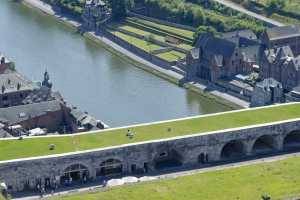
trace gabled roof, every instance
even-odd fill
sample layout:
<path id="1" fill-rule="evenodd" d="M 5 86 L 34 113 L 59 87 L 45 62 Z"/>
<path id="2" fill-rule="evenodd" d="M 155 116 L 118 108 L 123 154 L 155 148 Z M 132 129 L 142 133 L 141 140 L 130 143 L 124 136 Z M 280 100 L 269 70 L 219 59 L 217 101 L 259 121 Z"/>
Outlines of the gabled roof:
<path id="1" fill-rule="evenodd" d="M 290 47 L 291 46 L 286 46 L 282 47 L 270 49 L 265 50 L 265 52 L 264 53 L 267 58 L 269 63 L 272 63 L 279 60 L 284 60 L 284 61 L 290 58 L 294 58 L 294 56 L 292 51 Z"/>
<path id="2" fill-rule="evenodd" d="M 17 72 L 10 72 L 12 73 L 8 73 L 0 74 L 0 94 L 2 94 L 2 87 L 4 87 L 5 88 L 3 93 L 7 93 L 19 91 L 29 90 L 33 90 L 35 87 L 35 85 L 29 80 L 24 77 L 24 76 Z"/>
<path id="3" fill-rule="evenodd" d="M 225 58 L 230 58 L 234 52 L 236 47 L 235 43 L 228 41 L 224 39 L 215 37 L 210 34 L 203 34 L 199 39 L 196 44 L 196 47 L 201 49 L 202 50 L 204 54 L 211 55 L 217 55 L 222 56 Z"/>
<path id="4" fill-rule="evenodd" d="M 290 26 L 286 26 L 278 27 L 268 28 L 265 33 L 266 33 L 269 39 L 270 40 L 274 40 L 286 38 L 300 36 L 300 31 L 299 26 L 295 25 L 288 25 Z"/>
<path id="5" fill-rule="evenodd" d="M 257 36 L 255 34 L 252 30 L 247 29 L 245 30 L 239 30 L 231 32 L 224 33 L 222 34 L 222 38 L 227 39 L 240 37 L 238 38 L 244 38 L 250 40 L 257 40 Z"/>
<path id="6" fill-rule="evenodd" d="M 53 100 L 55 101 L 50 101 L 38 103 L 16 106 L 5 108 L 0 108 L 0 118 L 3 119 L 7 120 L 10 125 L 20 123 L 20 122 L 28 120 L 28 119 L 37 117 L 45 115 L 48 112 L 53 112 L 58 111 L 62 109 L 59 101 Z"/>

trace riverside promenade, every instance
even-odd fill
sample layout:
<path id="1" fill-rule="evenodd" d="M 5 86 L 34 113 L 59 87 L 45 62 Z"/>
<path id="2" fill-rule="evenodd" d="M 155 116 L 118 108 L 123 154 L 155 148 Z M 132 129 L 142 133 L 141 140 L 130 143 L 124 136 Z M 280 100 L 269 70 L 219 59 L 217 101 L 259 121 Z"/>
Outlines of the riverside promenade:
<path id="1" fill-rule="evenodd" d="M 184 76 L 172 70 L 163 68 L 148 61 L 138 56 L 126 49 L 117 44 L 105 37 L 94 32 L 85 32 L 84 36 L 99 43 L 114 53 L 118 54 L 122 57 L 126 58 L 129 62 L 134 60 L 134 65 L 158 76 L 176 84 L 179 84 L 180 80 L 184 80 Z M 183 87 L 184 87 L 201 94 L 218 102 L 224 104 L 233 108 L 248 108 L 250 104 L 248 102 L 233 96 L 225 92 L 220 91 L 201 83 L 187 82 L 189 83 L 184 83 Z M 36 8 L 43 12 L 56 18 L 61 22 L 74 28 L 79 30 L 81 23 L 73 19 L 67 17 L 60 13 L 55 12 L 52 6 L 40 0 L 23 0 L 22 2 L 26 5 L 31 7 Z"/>

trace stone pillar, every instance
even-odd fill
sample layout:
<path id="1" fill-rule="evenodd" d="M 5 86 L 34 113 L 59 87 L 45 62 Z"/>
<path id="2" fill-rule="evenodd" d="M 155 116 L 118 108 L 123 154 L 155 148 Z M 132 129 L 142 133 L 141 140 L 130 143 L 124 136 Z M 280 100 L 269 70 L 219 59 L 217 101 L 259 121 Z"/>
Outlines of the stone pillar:
<path id="1" fill-rule="evenodd" d="M 283 150 L 284 136 L 280 135 L 276 136 L 274 138 L 274 149 L 277 151 L 281 151 Z"/>
<path id="2" fill-rule="evenodd" d="M 251 156 L 253 153 L 253 146 L 256 140 L 247 140 L 249 141 L 245 141 L 244 144 L 244 149 L 245 147 L 244 152 L 246 156 Z"/>

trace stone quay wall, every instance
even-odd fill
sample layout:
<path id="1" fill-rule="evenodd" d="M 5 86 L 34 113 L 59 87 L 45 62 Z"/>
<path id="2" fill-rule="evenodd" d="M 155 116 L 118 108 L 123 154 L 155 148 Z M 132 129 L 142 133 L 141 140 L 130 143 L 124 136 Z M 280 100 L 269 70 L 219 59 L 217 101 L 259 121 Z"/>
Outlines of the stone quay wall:
<path id="1" fill-rule="evenodd" d="M 205 164 L 223 161 L 229 161 L 259 154 L 268 153 L 272 153 L 295 147 L 300 146 L 300 119 L 280 122 L 212 132 L 146 142 L 118 146 L 79 152 L 33 158 L 5 161 L 0 161 L 0 182 L 5 182 L 11 191 L 21 191 L 27 189 L 35 189 L 37 184 L 53 183 L 54 182 L 60 184 L 63 176 L 66 176 L 66 169 L 71 168 L 75 170 L 67 175 L 76 176 L 76 170 L 83 170 L 71 166 L 83 166 L 85 171 L 84 174 L 90 181 L 112 175 L 108 171 L 115 167 L 120 176 L 141 173 L 154 172 L 164 165 L 169 166 L 172 164 L 177 163 L 176 167 L 200 167 Z M 102 175 L 107 168 L 108 170 L 107 174 Z"/>
<path id="2" fill-rule="evenodd" d="M 172 66 L 176 65 L 176 62 L 169 62 L 147 52 L 142 49 L 139 48 L 122 39 L 107 31 L 103 29 L 101 29 L 100 32 L 102 34 L 110 40 L 116 43 L 126 49 L 148 61 L 163 68 L 167 69 L 171 67 Z"/>

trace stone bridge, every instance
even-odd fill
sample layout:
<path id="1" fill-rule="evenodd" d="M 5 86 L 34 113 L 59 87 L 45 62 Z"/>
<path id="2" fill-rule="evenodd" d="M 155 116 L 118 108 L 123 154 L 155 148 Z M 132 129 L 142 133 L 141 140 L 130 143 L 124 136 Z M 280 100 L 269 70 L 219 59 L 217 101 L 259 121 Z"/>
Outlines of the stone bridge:
<path id="1" fill-rule="evenodd" d="M 12 191 L 18 191 L 36 188 L 38 184 L 47 187 L 53 187 L 62 184 L 68 184 L 71 179 L 72 183 L 86 181 L 93 181 L 109 177 L 118 176 L 123 176 L 133 174 L 142 174 L 172 167 L 200 167 L 208 163 L 213 163 L 221 161 L 233 161 L 236 159 L 246 158 L 250 156 L 273 153 L 282 151 L 295 150 L 300 147 L 300 119 L 284 121 L 225 130 L 191 135 L 167 139 L 138 143 L 106 148 L 71 153 L 24 159 L 5 161 L 0 162 L 0 182 L 5 182 Z"/>

